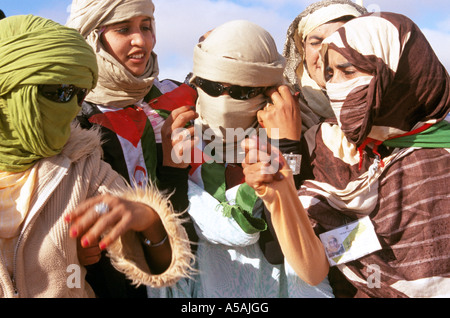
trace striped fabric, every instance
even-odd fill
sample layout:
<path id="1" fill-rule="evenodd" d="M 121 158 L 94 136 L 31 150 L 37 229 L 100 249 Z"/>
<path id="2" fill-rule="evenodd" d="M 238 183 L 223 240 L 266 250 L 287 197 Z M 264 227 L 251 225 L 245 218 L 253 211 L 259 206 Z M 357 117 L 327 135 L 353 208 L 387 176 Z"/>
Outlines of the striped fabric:
<path id="1" fill-rule="evenodd" d="M 317 234 L 346 224 L 367 213 L 371 218 L 383 249 L 360 259 L 346 264 L 341 268 L 348 278 L 360 291 L 359 295 L 364 294 L 373 297 L 419 297 L 448 296 L 450 289 L 450 204 L 450 198 L 448 191 L 450 184 L 450 154 L 448 149 L 418 149 L 413 151 L 409 149 L 400 152 L 397 159 L 392 161 L 371 185 L 371 189 L 367 188 L 359 193 L 342 209 L 336 208 L 334 191 L 326 192 L 318 181 L 326 179 L 330 184 L 333 175 L 327 170 L 315 170 L 316 181 L 307 181 L 299 192 L 301 200 L 313 221 Z M 380 285 L 376 288 L 371 288 L 368 283 L 373 274 L 367 270 L 371 264 L 380 267 Z M 357 164 L 345 170 L 341 161 L 341 171 L 347 171 L 335 180 L 334 184 L 339 188 L 344 182 L 343 177 L 356 177 Z M 339 165 L 339 159 L 330 157 L 329 149 L 325 147 L 316 148 L 317 158 L 328 156 L 334 164 Z M 370 164 L 367 159 L 365 166 Z"/>
<path id="2" fill-rule="evenodd" d="M 388 13 L 381 13 L 354 19 L 326 40 L 328 48 L 338 51 L 352 64 L 373 75 L 371 82 L 364 89 L 353 90 L 340 104 L 342 111 L 338 116 L 339 125 L 326 123 L 308 132 L 306 136 L 310 152 L 315 180 L 307 180 L 299 191 L 299 197 L 311 218 L 317 234 L 328 231 L 365 216 L 370 216 L 381 245 L 381 250 L 339 266 L 340 271 L 357 290 L 345 296 L 395 297 L 448 297 L 450 293 L 450 150 L 447 145 L 450 139 L 447 126 L 442 123 L 450 109 L 450 82 L 448 73 L 439 61 L 423 35 L 414 23 L 404 16 Z M 426 131 L 435 145 L 430 147 L 421 143 L 399 143 L 388 147 L 382 143 L 393 137 L 408 134 L 422 138 L 419 127 L 435 127 Z M 329 274 L 336 294 L 351 292 L 340 284 L 335 284 L 334 269 Z M 446 143 L 435 143 L 443 139 Z"/>

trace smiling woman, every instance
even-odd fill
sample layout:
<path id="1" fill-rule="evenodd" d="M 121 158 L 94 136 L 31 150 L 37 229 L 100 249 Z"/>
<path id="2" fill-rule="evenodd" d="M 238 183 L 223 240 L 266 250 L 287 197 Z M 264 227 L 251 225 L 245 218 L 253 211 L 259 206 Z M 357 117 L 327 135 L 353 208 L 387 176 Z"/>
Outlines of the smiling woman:
<path id="1" fill-rule="evenodd" d="M 107 51 L 120 62 L 135 76 L 141 76 L 145 71 L 153 49 L 156 40 L 153 31 L 152 22 L 150 18 L 145 16 L 140 16 L 138 17 L 134 17 L 128 20 L 106 26 L 101 34 L 101 40 Z"/>
<path id="2" fill-rule="evenodd" d="M 187 122 L 194 119 L 196 114 L 188 105 L 194 105 L 195 91 L 189 86 L 170 80 L 158 81 L 159 68 L 157 57 L 153 50 L 156 41 L 155 32 L 154 6 L 151 0 L 115 0 L 107 1 L 85 0 L 73 0 L 71 14 L 67 24 L 80 32 L 95 51 L 99 68 L 99 81 L 97 86 L 88 94 L 77 119 L 83 129 L 98 129 L 102 132 L 104 159 L 134 187 L 143 189 L 155 185 L 161 191 L 172 194 L 169 200 L 176 211 L 184 211 L 187 207 L 187 164 L 177 164 L 172 161 L 171 152 L 176 143 L 171 140 L 172 131 L 185 126 Z M 146 286 L 136 288 L 113 268 L 107 256 L 103 253 L 99 262 L 83 263 L 88 266 L 88 279 L 99 297 L 147 297 Z M 166 245 L 175 243 L 162 237 L 154 239 L 142 236 L 142 243 L 146 245 L 151 244 L 151 249 L 157 256 Z M 86 259 L 88 251 L 80 248 L 80 258 Z M 171 113 L 166 109 L 168 102 L 175 111 Z M 163 94 L 167 94 L 176 94 L 175 98 Z M 189 228 L 189 221 L 184 224 Z"/>

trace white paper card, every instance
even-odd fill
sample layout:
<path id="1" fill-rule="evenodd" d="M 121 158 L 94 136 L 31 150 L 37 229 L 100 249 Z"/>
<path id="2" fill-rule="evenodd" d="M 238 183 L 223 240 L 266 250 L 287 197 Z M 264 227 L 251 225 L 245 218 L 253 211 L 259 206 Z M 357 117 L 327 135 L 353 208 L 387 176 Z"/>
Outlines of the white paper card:
<path id="1" fill-rule="evenodd" d="M 356 221 L 330 231 L 320 234 L 319 236 L 325 249 L 330 265 L 334 266 L 358 259 L 364 256 L 381 249 L 381 247 L 370 218 L 367 216 Z"/>

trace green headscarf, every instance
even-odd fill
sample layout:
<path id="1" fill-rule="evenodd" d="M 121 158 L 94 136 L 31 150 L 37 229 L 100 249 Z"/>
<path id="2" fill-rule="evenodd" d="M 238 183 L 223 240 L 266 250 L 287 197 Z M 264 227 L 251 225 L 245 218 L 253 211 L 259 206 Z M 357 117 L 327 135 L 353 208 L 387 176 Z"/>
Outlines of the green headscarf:
<path id="1" fill-rule="evenodd" d="M 13 16 L 0 21 L 0 171 L 19 172 L 24 171 L 33 165 L 39 159 L 53 156 L 61 152 L 70 135 L 70 124 L 80 110 L 76 97 L 68 103 L 59 103 L 50 101 L 38 93 L 38 84 L 72 84 L 81 88 L 91 89 L 96 86 L 98 72 L 95 54 L 92 49 L 75 29 L 68 28 L 50 20 L 28 14 L 27 16 Z"/>

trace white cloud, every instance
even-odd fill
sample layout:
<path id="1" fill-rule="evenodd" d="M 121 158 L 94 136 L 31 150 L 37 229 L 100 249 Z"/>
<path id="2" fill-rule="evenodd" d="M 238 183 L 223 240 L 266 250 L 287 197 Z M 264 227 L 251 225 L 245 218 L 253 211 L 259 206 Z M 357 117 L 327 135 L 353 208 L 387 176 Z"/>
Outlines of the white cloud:
<path id="1" fill-rule="evenodd" d="M 155 50 L 159 56 L 160 68 L 160 78 L 170 78 L 182 81 L 192 68 L 192 61 L 193 49 L 201 35 L 207 31 L 228 21 L 238 19 L 245 19 L 256 23 L 263 27 L 271 33 L 275 40 L 281 53 L 283 49 L 287 29 L 295 17 L 315 0 L 188 0 L 153 0 L 156 8 L 157 30 L 157 44 Z M 364 5 L 372 9 L 377 8 L 382 11 L 398 12 L 410 17 L 422 27 L 426 36 L 444 65 L 450 70 L 450 19 L 448 15 L 450 8 L 450 1 L 432 0 L 425 2 L 417 0 L 364 0 Z M 40 10 L 37 14 L 64 24 L 68 16 L 67 8 L 71 1 L 67 0 L 58 1 L 56 7 L 54 1 L 51 8 L 45 5 L 50 3 L 43 0 L 38 0 L 43 2 Z"/>
<path id="2" fill-rule="evenodd" d="M 438 23 L 438 26 L 439 30 L 443 31 L 444 32 L 450 33 L 450 18 L 447 19 Z"/>
<path id="3" fill-rule="evenodd" d="M 238 1 L 222 0 L 218 1 L 204 0 L 189 1 L 181 0 L 154 0 L 156 8 L 157 30 L 157 45 L 155 50 L 158 54 L 160 63 L 160 79 L 169 78 L 183 81 L 187 73 L 191 71 L 193 50 L 200 36 L 207 31 L 230 20 L 241 19 L 246 19 L 258 24 L 270 32 L 275 40 L 281 54 L 284 45 L 287 29 L 295 17 L 314 1 L 298 0 L 250 0 Z M 370 8 L 378 8 L 383 11 L 390 11 L 405 14 L 414 20 L 425 15 L 427 10 L 435 10 L 432 12 L 439 12 L 441 5 L 432 1 L 425 4 L 415 4 L 415 1 L 365 0 L 364 4 Z M 450 32 L 450 20 L 441 23 L 441 32 L 430 28 L 423 30 L 444 65 L 450 70 Z M 433 21 L 437 27 L 439 21 Z M 443 30 L 449 31 L 447 34 Z"/>
<path id="4" fill-rule="evenodd" d="M 231 20 L 243 19 L 251 21 L 263 27 L 271 33 L 278 45 L 278 50 L 282 52 L 287 29 L 294 18 L 304 9 L 304 5 L 297 3 L 294 17 L 282 17 L 282 10 L 275 10 L 274 6 L 278 7 L 284 4 L 292 2 L 287 0 L 278 5 L 274 0 L 251 1 L 237 4 L 230 1 L 217 1 L 201 0 L 195 1 L 195 7 L 190 1 L 176 0 L 154 0 L 156 8 L 157 44 L 155 50 L 158 54 L 160 63 L 160 78 L 172 78 L 180 81 L 192 68 L 192 61 L 193 49 L 198 41 L 199 37 L 209 30 Z M 260 6 L 254 7 L 247 6 L 249 2 L 258 2 Z"/>
<path id="5" fill-rule="evenodd" d="M 450 57 L 449 52 L 450 36 L 450 32 L 448 33 L 443 32 L 434 30 L 426 29 L 422 29 L 423 32 L 439 58 L 441 62 L 446 68 L 448 70 L 450 70 Z"/>
<path id="6" fill-rule="evenodd" d="M 69 15 L 70 11 L 68 11 L 69 5 L 67 4 L 68 0 L 65 0 L 53 5 L 52 7 L 48 7 L 42 6 L 42 8 L 36 13 L 35 14 L 52 20 L 57 22 L 61 24 L 65 24 Z"/>

